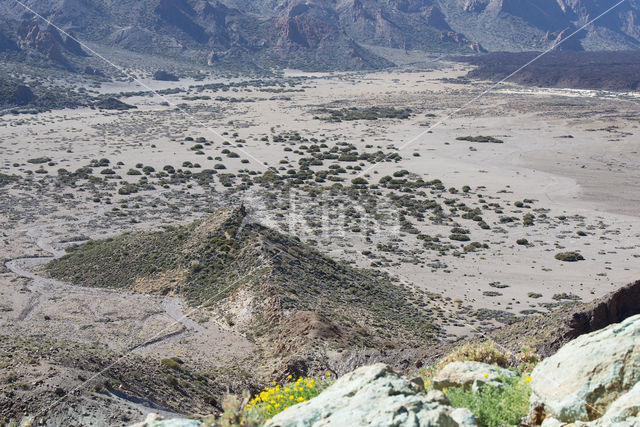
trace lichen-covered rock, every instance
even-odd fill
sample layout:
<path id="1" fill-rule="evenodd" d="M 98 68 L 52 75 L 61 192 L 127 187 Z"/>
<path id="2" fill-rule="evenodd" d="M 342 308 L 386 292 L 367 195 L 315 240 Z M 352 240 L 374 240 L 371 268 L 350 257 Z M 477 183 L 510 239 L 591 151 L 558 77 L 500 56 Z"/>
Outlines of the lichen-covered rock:
<path id="1" fill-rule="evenodd" d="M 166 419 L 158 414 L 154 413 L 150 413 L 147 417 L 143 422 L 132 425 L 129 427 L 202 427 L 204 424 L 196 420 L 174 418 L 176 419 Z"/>
<path id="2" fill-rule="evenodd" d="M 603 416 L 590 424 L 595 427 L 614 426 L 618 427 L 629 426 L 640 426 L 640 382 L 638 382 L 631 390 L 618 398 L 609 408 Z"/>
<path id="3" fill-rule="evenodd" d="M 628 415 L 633 416 L 633 405 L 637 414 L 638 397 L 637 384 L 640 379 L 640 315 L 636 315 L 599 331 L 581 336 L 565 345 L 554 355 L 541 362 L 533 371 L 531 384 L 532 390 L 530 420 L 539 422 L 546 418 L 554 418 L 564 423 L 595 421 L 601 418 L 604 423 L 604 414 L 613 411 L 609 416 L 611 420 L 623 420 Z M 601 425 L 611 425 L 609 422 Z"/>
<path id="4" fill-rule="evenodd" d="M 385 364 L 377 364 L 362 367 L 342 377 L 318 396 L 311 400 L 291 407 L 277 415 L 267 422 L 265 427 L 306 426 L 353 426 L 364 425 L 387 426 L 476 426 L 474 415 L 466 409 L 454 409 L 450 406 L 442 403 L 442 396 L 433 395 L 429 398 L 417 385 L 400 377 Z"/>
<path id="5" fill-rule="evenodd" d="M 486 384 L 499 385 L 502 378 L 515 378 L 515 373 L 509 370 L 501 368 L 497 366 L 475 361 L 467 361 L 463 362 L 453 362 L 448 364 L 433 378 L 432 382 L 434 389 L 440 389 L 452 387 L 470 387 L 474 385 L 479 386 Z"/>

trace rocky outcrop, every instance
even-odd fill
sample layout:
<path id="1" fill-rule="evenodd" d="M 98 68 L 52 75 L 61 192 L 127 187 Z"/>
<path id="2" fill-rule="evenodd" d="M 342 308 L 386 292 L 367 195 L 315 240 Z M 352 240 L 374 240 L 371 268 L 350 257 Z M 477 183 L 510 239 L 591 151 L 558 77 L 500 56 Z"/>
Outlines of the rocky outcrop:
<path id="1" fill-rule="evenodd" d="M 22 49 L 33 49 L 41 53 L 51 61 L 63 66 L 65 68 L 70 69 L 71 65 L 66 57 L 62 53 L 62 49 L 60 43 L 61 39 L 59 34 L 52 26 L 42 31 L 35 20 L 24 20 L 20 25 L 17 32 Z"/>
<path id="2" fill-rule="evenodd" d="M 479 45 L 475 46 L 473 41 L 452 29 L 439 6 L 426 1 L 404 0 L 398 0 L 385 2 L 377 0 L 354 0 L 340 3 L 335 9 L 339 17 L 341 26 L 347 34 L 359 43 L 378 45 L 394 48 L 405 49 L 467 50 L 482 49 Z"/>
<path id="3" fill-rule="evenodd" d="M 584 50 L 579 37 L 577 35 L 573 35 L 576 30 L 573 28 L 567 28 L 561 31 L 547 32 L 543 40 L 545 43 L 549 43 L 551 44 L 550 48 L 554 50 L 563 50 L 580 51 Z"/>
<path id="4" fill-rule="evenodd" d="M 426 394 L 421 385 L 406 380 L 394 373 L 386 364 L 376 364 L 360 368 L 340 378 L 331 386 L 314 399 L 291 407 L 277 415 L 265 424 L 266 427 L 287 426 L 305 426 L 309 425 L 322 426 L 334 425 L 347 426 L 363 425 L 426 426 L 475 426 L 477 421 L 467 409 L 454 409 L 448 404 L 445 396 L 441 393 Z"/>
<path id="5" fill-rule="evenodd" d="M 568 323 L 569 329 L 565 334 L 565 338 L 572 339 L 586 333 L 596 331 L 612 324 L 621 322 L 629 317 L 640 313 L 640 281 L 636 281 L 621 288 L 596 302 L 591 308 L 573 313 Z"/>
<path id="6" fill-rule="evenodd" d="M 453 362 L 448 364 L 433 378 L 432 383 L 434 388 L 439 390 L 451 387 L 479 388 L 486 384 L 499 385 L 504 378 L 515 378 L 515 373 L 509 370 L 485 363 L 469 361 L 463 362 Z"/>
<path id="7" fill-rule="evenodd" d="M 143 29 L 136 26 L 129 26 L 131 27 L 122 28 L 116 31 L 110 36 L 109 40 L 111 44 L 125 49 L 136 50 L 142 50 L 151 46 L 154 41 L 154 33 L 146 29 Z"/>
<path id="8" fill-rule="evenodd" d="M 63 53 L 64 51 L 73 55 L 81 57 L 89 56 L 82 48 L 80 44 L 74 36 L 66 33 L 63 37 L 54 26 L 50 25 L 43 31 L 36 20 L 23 20 L 20 24 L 17 30 L 20 46 L 24 49 L 32 49 L 38 51 L 52 61 L 68 69 L 73 68 L 69 60 Z"/>
<path id="9" fill-rule="evenodd" d="M 581 336 L 565 345 L 554 355 L 541 362 L 531 374 L 532 379 L 531 386 L 532 390 L 530 419 L 533 424 L 539 424 L 546 419 L 548 425 L 553 419 L 563 423 L 595 421 L 609 425 L 604 421 L 637 416 L 640 403 L 637 384 L 640 380 L 640 316 L 633 316 L 622 322 L 593 333 Z"/>

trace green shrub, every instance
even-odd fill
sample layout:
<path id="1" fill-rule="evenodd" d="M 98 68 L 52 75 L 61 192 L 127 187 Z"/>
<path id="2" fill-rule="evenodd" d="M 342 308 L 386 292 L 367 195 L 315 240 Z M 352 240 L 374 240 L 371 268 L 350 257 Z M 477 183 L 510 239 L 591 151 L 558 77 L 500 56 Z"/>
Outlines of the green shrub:
<path id="1" fill-rule="evenodd" d="M 504 143 L 504 141 L 490 136 L 485 136 L 479 135 L 481 136 L 469 136 L 457 137 L 456 140 L 463 141 L 475 142 L 484 143 Z"/>
<path id="2" fill-rule="evenodd" d="M 33 164 L 40 164 L 47 163 L 51 161 L 51 158 L 47 157 L 38 157 L 40 158 L 36 158 L 28 159 L 27 162 Z"/>
<path id="3" fill-rule="evenodd" d="M 530 226 L 534 225 L 534 222 L 535 216 L 529 213 L 523 216 L 523 226 Z"/>
<path id="4" fill-rule="evenodd" d="M 182 370 L 182 369 L 181 365 L 184 364 L 182 360 L 176 357 L 171 357 L 173 358 L 166 358 L 161 360 L 161 364 L 166 367 L 176 370 Z"/>
<path id="5" fill-rule="evenodd" d="M 566 262 L 574 262 L 581 261 L 585 259 L 580 253 L 573 251 L 571 252 L 565 252 L 559 253 L 555 255 L 555 259 Z"/>
<path id="6" fill-rule="evenodd" d="M 529 385 L 530 377 L 526 376 L 525 378 L 502 379 L 503 384 L 499 386 L 486 386 L 475 392 L 471 389 L 457 388 L 446 389 L 446 395 L 454 408 L 467 408 L 474 413 L 481 425 L 489 427 L 511 425 L 519 425 L 522 418 L 529 412 L 529 399 L 531 392 Z"/>
<path id="7" fill-rule="evenodd" d="M 468 235 L 464 234 L 451 234 L 449 237 L 450 240 L 461 241 L 470 241 L 470 237 Z"/>

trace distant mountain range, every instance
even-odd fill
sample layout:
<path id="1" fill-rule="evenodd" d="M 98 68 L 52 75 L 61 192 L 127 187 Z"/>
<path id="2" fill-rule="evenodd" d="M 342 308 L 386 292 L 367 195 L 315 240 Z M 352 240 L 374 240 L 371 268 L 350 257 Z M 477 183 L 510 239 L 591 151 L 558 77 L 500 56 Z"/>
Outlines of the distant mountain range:
<path id="1" fill-rule="evenodd" d="M 50 0 L 21 0 L 28 6 L 59 27 L 83 40 L 133 51 L 178 57 L 199 63 L 222 67 L 236 65 L 270 68 L 275 66 L 319 70 L 375 69 L 394 65 L 380 55 L 374 47 L 420 50 L 430 53 L 468 53 L 499 50 L 514 51 L 538 50 L 554 46 L 568 50 L 624 50 L 640 48 L 640 0 L 628 0 L 566 42 L 559 44 L 580 27 L 616 4 L 617 0 L 309 0 Z M 43 56 L 60 66 L 70 69 L 86 54 L 79 45 L 38 19 L 20 4 L 12 0 L 1 0 L 0 11 L 0 51 Z"/>

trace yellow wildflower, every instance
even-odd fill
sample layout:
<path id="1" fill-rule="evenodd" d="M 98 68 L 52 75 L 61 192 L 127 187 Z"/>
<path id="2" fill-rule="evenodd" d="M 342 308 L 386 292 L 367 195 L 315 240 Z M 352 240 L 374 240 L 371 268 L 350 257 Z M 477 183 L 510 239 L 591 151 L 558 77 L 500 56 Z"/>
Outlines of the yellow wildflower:
<path id="1" fill-rule="evenodd" d="M 488 372 L 487 374 L 486 372 L 484 375 L 484 378 L 488 378 L 489 376 Z"/>
<path id="2" fill-rule="evenodd" d="M 525 379 L 525 382 L 531 382 L 532 379 L 531 376 L 527 376 Z"/>

